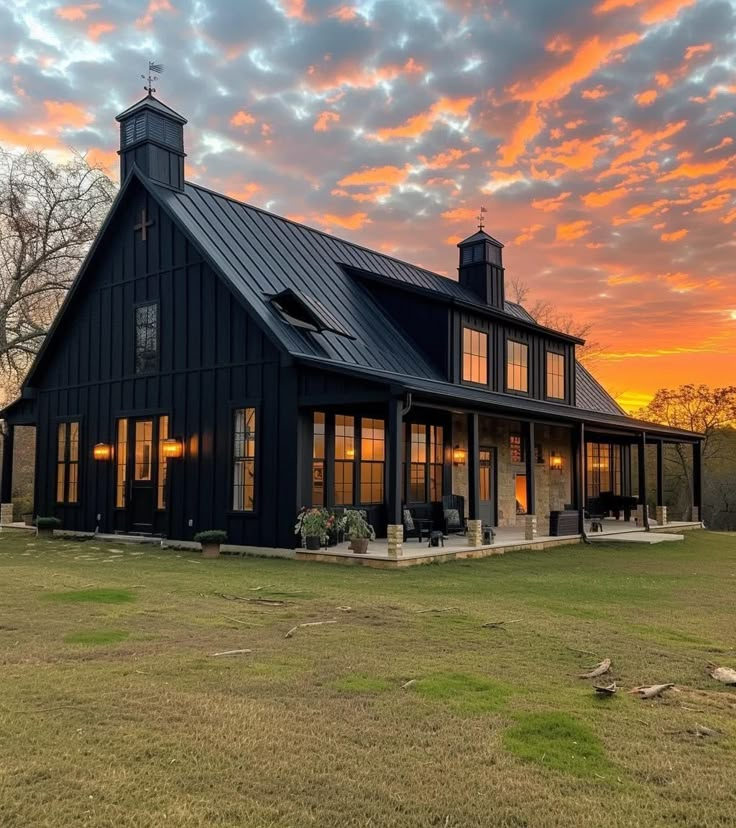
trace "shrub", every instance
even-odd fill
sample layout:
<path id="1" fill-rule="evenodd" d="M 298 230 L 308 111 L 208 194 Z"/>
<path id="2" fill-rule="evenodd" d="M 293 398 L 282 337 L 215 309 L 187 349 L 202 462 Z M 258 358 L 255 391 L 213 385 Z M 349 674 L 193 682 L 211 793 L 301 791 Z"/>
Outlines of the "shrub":
<path id="1" fill-rule="evenodd" d="M 344 532 L 346 536 L 352 539 L 364 539 L 375 540 L 375 529 L 367 522 L 367 513 L 363 510 L 346 509 L 340 521 L 340 527 Z"/>
<path id="2" fill-rule="evenodd" d="M 295 534 L 299 534 L 302 538 L 311 537 L 319 537 L 321 542 L 326 542 L 330 530 L 335 526 L 335 519 L 334 515 L 324 508 L 315 507 L 311 508 L 303 507 L 298 514 L 296 523 L 294 528 Z"/>
<path id="3" fill-rule="evenodd" d="M 205 530 L 194 535 L 194 540 L 203 544 L 221 544 L 227 542 L 227 533 L 222 530 Z"/>

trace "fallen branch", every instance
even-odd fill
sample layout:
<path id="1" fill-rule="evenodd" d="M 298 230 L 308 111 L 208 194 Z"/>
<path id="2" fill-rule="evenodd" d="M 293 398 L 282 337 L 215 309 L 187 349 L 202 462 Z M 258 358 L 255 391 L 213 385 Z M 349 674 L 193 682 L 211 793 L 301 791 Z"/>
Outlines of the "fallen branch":
<path id="1" fill-rule="evenodd" d="M 331 624 L 335 624 L 339 622 L 332 620 L 326 620 L 328 621 L 308 622 L 299 624 L 292 628 L 286 633 L 285 638 L 291 638 L 295 633 L 300 628 Z"/>
<path id="2" fill-rule="evenodd" d="M 212 655 L 213 657 L 220 656 L 225 656 L 230 655 L 251 653 L 253 651 L 250 649 L 235 649 L 237 650 L 232 650 L 213 653 Z"/>
<path id="3" fill-rule="evenodd" d="M 401 689 L 408 689 L 413 686 L 417 683 L 417 679 L 412 679 L 401 685 Z"/>
<path id="4" fill-rule="evenodd" d="M 629 691 L 630 694 L 638 694 L 641 699 L 651 699 L 658 696 L 668 689 L 674 688 L 674 683 L 665 683 L 667 684 L 662 684 L 647 686 L 636 687 Z"/>
<path id="5" fill-rule="evenodd" d="M 600 695 L 605 697 L 609 697 L 615 694 L 618 688 L 615 681 L 611 684 L 606 686 L 594 685 L 593 688 L 596 693 Z"/>
<path id="6" fill-rule="evenodd" d="M 418 610 L 415 612 L 418 614 L 434 612 L 444 612 L 459 611 L 459 607 L 444 607 L 442 608 L 433 608 Z"/>
<path id="7" fill-rule="evenodd" d="M 716 665 L 709 664 L 708 666 L 712 667 L 708 674 L 715 680 L 730 686 L 736 685 L 736 670 L 731 668 L 715 666 Z"/>
<path id="8" fill-rule="evenodd" d="M 588 672 L 580 675 L 579 678 L 595 678 L 609 672 L 611 665 L 611 659 L 606 658 Z"/>
<path id="9" fill-rule="evenodd" d="M 482 629 L 483 628 L 503 629 L 507 623 L 508 624 L 518 623 L 522 621 L 522 619 L 515 619 L 507 621 L 503 620 L 495 622 L 488 622 L 481 625 Z"/>
<path id="10" fill-rule="evenodd" d="M 224 619 L 240 624 L 249 624 L 250 622 L 237 619 L 233 617 L 227 616 L 223 616 Z"/>

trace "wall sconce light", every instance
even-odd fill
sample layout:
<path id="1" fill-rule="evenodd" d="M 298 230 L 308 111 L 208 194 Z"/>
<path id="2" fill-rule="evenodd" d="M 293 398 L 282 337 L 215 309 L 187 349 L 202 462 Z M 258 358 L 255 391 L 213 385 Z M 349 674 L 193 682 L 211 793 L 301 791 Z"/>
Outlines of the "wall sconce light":
<path id="1" fill-rule="evenodd" d="M 555 452 L 551 452 L 550 455 L 549 464 L 550 470 L 555 471 L 562 471 L 564 463 L 563 462 L 563 457 L 559 454 Z"/>
<path id="2" fill-rule="evenodd" d="M 351 460 L 354 459 L 355 455 L 355 449 L 354 447 L 350 447 L 346 449 L 346 457 Z"/>
<path id="3" fill-rule="evenodd" d="M 97 461 L 109 461 L 112 457 L 112 447 L 110 444 L 102 443 L 98 443 L 93 448 L 93 458 Z"/>
<path id="4" fill-rule="evenodd" d="M 176 438 L 166 438 L 161 443 L 162 458 L 169 459 L 181 458 L 183 456 L 184 450 L 183 442 Z"/>
<path id="5" fill-rule="evenodd" d="M 467 453 L 466 450 L 458 445 L 456 445 L 453 450 L 453 463 L 458 466 L 465 465 L 467 457 Z"/>

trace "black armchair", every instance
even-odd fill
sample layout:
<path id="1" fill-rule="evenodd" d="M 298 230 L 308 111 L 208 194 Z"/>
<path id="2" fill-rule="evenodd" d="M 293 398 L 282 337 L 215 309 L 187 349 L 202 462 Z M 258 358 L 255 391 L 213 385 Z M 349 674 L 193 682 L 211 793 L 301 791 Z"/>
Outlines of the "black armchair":
<path id="1" fill-rule="evenodd" d="M 443 525 L 443 531 L 445 535 L 451 533 L 465 533 L 467 528 L 465 522 L 464 501 L 464 497 L 460 495 L 444 495 L 442 499 Z"/>

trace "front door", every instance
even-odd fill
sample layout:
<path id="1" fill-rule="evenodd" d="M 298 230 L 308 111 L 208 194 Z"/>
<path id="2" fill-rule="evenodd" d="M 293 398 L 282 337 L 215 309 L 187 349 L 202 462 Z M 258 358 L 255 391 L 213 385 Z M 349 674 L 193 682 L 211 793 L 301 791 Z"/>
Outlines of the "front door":
<path id="1" fill-rule="evenodd" d="M 128 515 L 128 532 L 153 533 L 156 490 L 155 482 L 157 443 L 153 418 L 130 419 L 129 436 L 130 443 L 128 455 L 130 464 L 129 474 L 130 492 Z"/>
<path id="2" fill-rule="evenodd" d="M 484 525 L 495 526 L 497 522 L 496 518 L 495 491 L 495 448 L 479 448 L 479 466 L 480 478 L 479 485 L 480 517 Z"/>

